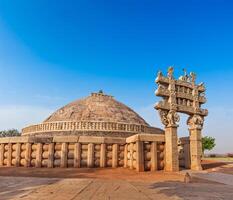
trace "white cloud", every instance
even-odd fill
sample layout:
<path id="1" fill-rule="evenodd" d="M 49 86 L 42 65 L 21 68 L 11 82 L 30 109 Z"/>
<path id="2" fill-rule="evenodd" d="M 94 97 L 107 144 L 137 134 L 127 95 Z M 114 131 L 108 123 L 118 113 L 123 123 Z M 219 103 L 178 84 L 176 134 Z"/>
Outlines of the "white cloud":
<path id="1" fill-rule="evenodd" d="M 53 110 L 43 107 L 32 106 L 22 105 L 9 105 L 5 106 L 0 106 L 0 130 L 3 130 L 12 128 L 16 128 L 20 130 L 24 127 L 31 124 L 41 123 L 46 118 L 53 112 Z"/>
<path id="2" fill-rule="evenodd" d="M 223 107 L 213 107 L 209 108 L 209 115 L 206 117 L 203 131 L 203 135 L 211 136 L 215 138 L 216 140 L 216 146 L 212 152 L 217 153 L 222 153 L 233 152 L 233 133 L 232 129 L 233 123 L 233 109 L 231 109 Z M 164 127 L 161 123 L 158 113 L 153 107 L 155 106 L 151 105 L 150 105 L 139 109 L 137 109 L 138 113 L 149 123 L 153 126 L 155 126 L 164 129 Z M 189 116 L 182 114 L 180 115 L 181 119 L 179 123 L 178 134 L 179 137 L 186 136 L 189 134 L 188 131 L 188 127 L 186 123 L 187 117 Z"/>

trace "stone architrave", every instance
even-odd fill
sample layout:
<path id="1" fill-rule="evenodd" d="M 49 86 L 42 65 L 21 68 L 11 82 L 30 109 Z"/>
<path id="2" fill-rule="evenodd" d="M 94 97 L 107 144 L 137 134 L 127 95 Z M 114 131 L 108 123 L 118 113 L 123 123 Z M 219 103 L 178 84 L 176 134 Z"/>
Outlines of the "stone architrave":
<path id="1" fill-rule="evenodd" d="M 202 149 L 201 142 L 201 132 L 204 120 L 204 117 L 208 115 L 208 111 L 201 108 L 201 104 L 205 104 L 206 100 L 204 92 L 205 92 L 205 87 L 203 83 L 199 84 L 195 84 L 196 76 L 192 71 L 189 76 L 186 73 L 177 80 L 174 78 L 173 73 L 174 71 L 172 67 L 169 67 L 167 76 L 163 76 L 163 75 L 160 71 L 156 79 L 158 86 L 155 95 L 162 97 L 163 100 L 158 102 L 155 107 L 159 112 L 161 120 L 165 127 L 166 156 L 165 163 L 165 167 L 166 171 L 179 171 L 178 153 L 177 134 L 177 129 L 178 125 L 175 123 L 179 121 L 179 117 L 177 113 L 183 113 L 189 115 L 188 123 L 189 127 L 190 135 L 190 147 L 191 165 L 191 169 L 196 170 L 201 170 L 201 153 Z"/>

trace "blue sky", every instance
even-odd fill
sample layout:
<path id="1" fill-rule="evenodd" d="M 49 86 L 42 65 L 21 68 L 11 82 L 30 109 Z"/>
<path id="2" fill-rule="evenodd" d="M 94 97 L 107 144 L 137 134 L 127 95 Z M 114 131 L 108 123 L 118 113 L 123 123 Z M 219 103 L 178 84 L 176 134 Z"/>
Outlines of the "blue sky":
<path id="1" fill-rule="evenodd" d="M 40 122 L 56 109 L 73 100 L 88 95 L 92 92 L 102 89 L 107 93 L 112 95 L 138 112 L 150 123 L 156 126 L 162 127 L 157 112 L 153 109 L 153 105 L 158 99 L 154 94 L 156 87 L 154 81 L 156 73 L 160 69 L 165 72 L 169 65 L 174 65 L 177 78 L 182 72 L 182 68 L 196 72 L 198 76 L 198 80 L 206 83 L 208 103 L 204 106 L 209 109 L 210 114 L 206 119 L 204 134 L 216 137 L 217 143 L 215 152 L 228 152 L 233 151 L 232 145 L 233 137 L 231 125 L 233 121 L 233 91 L 232 87 L 233 65 L 233 2 L 221 0 L 151 1 L 120 0 L 116 1 L 92 1 L 88 0 L 72 1 L 42 0 L 38 1 L 20 0 L 0 0 L 0 129 L 21 128 L 28 124 Z M 183 119 L 179 131 L 179 136 L 188 135 L 185 122 Z"/>

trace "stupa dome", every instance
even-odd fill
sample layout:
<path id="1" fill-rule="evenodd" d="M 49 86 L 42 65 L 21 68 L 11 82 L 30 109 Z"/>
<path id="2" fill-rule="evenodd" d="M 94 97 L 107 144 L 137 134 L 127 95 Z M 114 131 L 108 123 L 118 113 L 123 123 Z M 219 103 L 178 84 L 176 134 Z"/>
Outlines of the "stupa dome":
<path id="1" fill-rule="evenodd" d="M 125 137 L 142 132 L 149 133 L 157 133 L 161 134 L 163 131 L 160 129 L 151 127 L 147 122 L 134 111 L 132 109 L 116 100 L 111 96 L 104 94 L 100 91 L 99 93 L 93 93 L 89 96 L 85 98 L 77 100 L 61 108 L 56 111 L 50 116 L 41 124 L 30 126 L 23 129 L 23 134 L 36 135 L 76 135 L 113 136 Z"/>
<path id="2" fill-rule="evenodd" d="M 137 124 L 148 126 L 144 119 L 135 112 L 130 108 L 116 100 L 112 96 L 106 95 L 102 93 L 93 93 L 88 97 L 83 99 L 77 100 L 59 109 L 43 122 L 66 121 L 93 121 L 114 122 Z"/>

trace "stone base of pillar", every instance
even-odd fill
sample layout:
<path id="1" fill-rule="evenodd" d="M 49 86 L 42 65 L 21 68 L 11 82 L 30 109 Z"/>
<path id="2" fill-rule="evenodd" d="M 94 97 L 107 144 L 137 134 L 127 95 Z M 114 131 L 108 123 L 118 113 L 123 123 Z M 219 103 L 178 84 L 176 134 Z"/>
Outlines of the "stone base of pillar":
<path id="1" fill-rule="evenodd" d="M 191 170 L 202 170 L 201 162 L 202 150 L 202 144 L 201 129 L 189 129 L 190 133 L 190 148 L 191 166 Z"/>
<path id="2" fill-rule="evenodd" d="M 177 134 L 177 127 L 175 126 L 165 127 L 165 149 L 166 153 L 165 160 L 165 171 L 174 172 L 179 171 L 179 166 L 178 151 Z"/>

